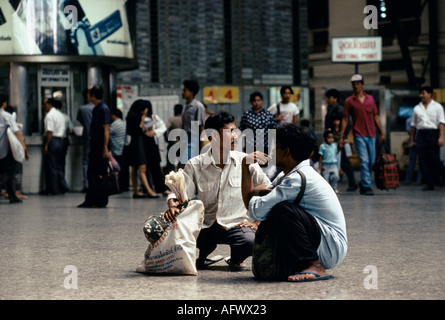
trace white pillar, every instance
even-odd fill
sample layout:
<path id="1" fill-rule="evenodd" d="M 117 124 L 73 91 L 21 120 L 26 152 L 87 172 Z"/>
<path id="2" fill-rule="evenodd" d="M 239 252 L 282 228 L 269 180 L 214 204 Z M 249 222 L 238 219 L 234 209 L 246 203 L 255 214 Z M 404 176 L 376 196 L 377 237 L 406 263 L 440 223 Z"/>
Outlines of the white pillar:
<path id="1" fill-rule="evenodd" d="M 100 66 L 89 64 L 88 67 L 88 87 L 90 87 L 98 84 L 102 86 L 103 86 L 102 72 L 102 68 Z"/>
<path id="2" fill-rule="evenodd" d="M 18 63 L 12 62 L 10 64 L 10 105 L 16 108 L 17 112 L 17 121 L 23 124 L 23 134 L 28 135 L 27 117 L 28 101 L 28 69 L 26 65 Z"/>

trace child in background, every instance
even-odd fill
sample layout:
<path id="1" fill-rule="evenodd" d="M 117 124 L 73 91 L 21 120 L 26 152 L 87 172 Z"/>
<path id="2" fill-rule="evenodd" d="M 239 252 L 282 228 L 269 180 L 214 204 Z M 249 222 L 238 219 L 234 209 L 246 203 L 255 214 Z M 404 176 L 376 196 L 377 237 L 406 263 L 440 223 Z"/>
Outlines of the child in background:
<path id="1" fill-rule="evenodd" d="M 342 114 L 337 114 L 339 115 L 335 115 L 332 121 L 332 126 L 327 129 L 332 132 L 335 144 L 336 143 L 337 143 L 337 147 L 340 139 L 341 125 L 341 120 Z M 337 152 L 336 156 L 337 160 L 337 164 L 339 171 L 339 176 L 341 173 L 341 152 L 337 148 Z"/>
<path id="2" fill-rule="evenodd" d="M 339 170 L 337 156 L 337 150 L 338 152 L 337 144 L 334 140 L 334 135 L 332 131 L 328 129 L 323 133 L 324 142 L 320 144 L 319 151 L 320 158 L 319 162 L 319 166 L 320 172 L 324 179 L 332 186 L 336 193 L 338 193 L 337 185 L 339 180 Z"/>

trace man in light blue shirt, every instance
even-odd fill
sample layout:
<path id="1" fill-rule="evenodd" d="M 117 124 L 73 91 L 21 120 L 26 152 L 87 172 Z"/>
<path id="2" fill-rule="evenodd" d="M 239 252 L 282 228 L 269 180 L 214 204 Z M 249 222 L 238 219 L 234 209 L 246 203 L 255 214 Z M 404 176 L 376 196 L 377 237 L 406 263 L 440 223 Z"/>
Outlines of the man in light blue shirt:
<path id="1" fill-rule="evenodd" d="M 278 128 L 276 134 L 276 164 L 282 171 L 270 186 L 254 186 L 244 157 L 242 164 L 242 192 L 245 205 L 253 219 L 261 221 L 260 227 L 264 225 L 270 233 L 277 237 L 281 253 L 280 268 L 288 273 L 280 277 L 289 281 L 309 281 L 327 279 L 326 270 L 337 266 L 345 257 L 347 250 L 347 240 L 345 219 L 341 205 L 332 187 L 311 167 L 308 159 L 313 149 L 314 141 L 310 132 L 307 128 L 297 126 L 291 123 Z M 306 179 L 306 188 L 299 205 L 304 210 L 297 214 L 291 214 L 287 211 L 272 210 L 276 205 L 285 201 L 293 203 L 300 191 L 302 184 L 302 178 L 299 171 L 303 173 Z"/>

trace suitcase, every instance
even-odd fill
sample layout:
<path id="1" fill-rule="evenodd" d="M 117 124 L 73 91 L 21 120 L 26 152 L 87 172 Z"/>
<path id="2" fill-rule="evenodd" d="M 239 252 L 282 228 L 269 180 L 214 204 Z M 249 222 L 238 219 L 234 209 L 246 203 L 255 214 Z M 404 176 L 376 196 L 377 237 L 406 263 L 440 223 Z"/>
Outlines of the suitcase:
<path id="1" fill-rule="evenodd" d="M 384 147 L 384 152 L 380 152 L 378 156 L 374 165 L 375 184 L 378 189 L 382 190 L 397 189 L 399 186 L 399 172 L 397 163 L 395 155 L 389 152 L 389 148 L 386 143 L 383 147 Z"/>

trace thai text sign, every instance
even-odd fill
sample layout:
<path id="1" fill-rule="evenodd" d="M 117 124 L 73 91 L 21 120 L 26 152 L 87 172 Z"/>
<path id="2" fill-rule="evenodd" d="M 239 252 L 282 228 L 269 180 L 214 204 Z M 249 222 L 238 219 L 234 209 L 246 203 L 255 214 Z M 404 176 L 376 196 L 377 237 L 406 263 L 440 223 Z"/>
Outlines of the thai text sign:
<path id="1" fill-rule="evenodd" d="M 382 61 L 382 41 L 381 37 L 333 37 L 331 45 L 332 49 L 332 56 L 331 58 L 332 62 L 341 63 L 355 63 L 378 62 Z"/>

